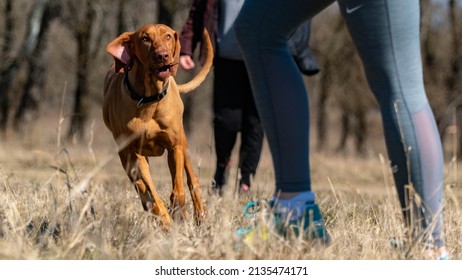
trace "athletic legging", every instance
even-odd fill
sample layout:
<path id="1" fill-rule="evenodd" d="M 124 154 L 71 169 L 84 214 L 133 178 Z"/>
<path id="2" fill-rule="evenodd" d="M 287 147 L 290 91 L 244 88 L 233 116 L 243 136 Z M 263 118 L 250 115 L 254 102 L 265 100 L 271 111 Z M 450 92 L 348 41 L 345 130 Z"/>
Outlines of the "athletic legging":
<path id="1" fill-rule="evenodd" d="M 420 47 L 420 15 L 419 0 L 338 0 L 339 7 L 362 60 L 369 84 L 380 106 L 387 149 L 400 201 L 407 221 L 408 213 L 405 203 L 405 186 L 411 183 L 421 198 L 424 206 L 421 210 L 425 217 L 419 224 L 428 234 L 426 241 L 430 241 L 432 235 L 434 244 L 438 247 L 443 246 L 442 221 L 443 156 L 441 143 L 435 121 L 425 93 L 423 82 Z M 309 159 L 309 110 L 307 93 L 301 76 L 290 54 L 286 43 L 289 36 L 301 23 L 315 15 L 334 1 L 330 0 L 250 0 L 245 3 L 237 22 L 236 30 L 250 77 L 258 109 L 269 143 L 274 163 L 276 182 L 276 192 L 300 192 L 311 191 Z"/>

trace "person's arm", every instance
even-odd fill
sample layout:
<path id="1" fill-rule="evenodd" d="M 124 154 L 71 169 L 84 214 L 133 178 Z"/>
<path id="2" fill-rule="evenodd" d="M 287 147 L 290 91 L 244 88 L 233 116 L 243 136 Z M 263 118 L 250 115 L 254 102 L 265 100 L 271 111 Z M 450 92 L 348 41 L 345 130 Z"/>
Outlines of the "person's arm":
<path id="1" fill-rule="evenodd" d="M 205 9 L 207 4 L 207 0 L 194 0 L 190 10 L 188 18 L 184 25 L 180 36 L 180 40 L 181 48 L 180 55 L 185 55 L 192 56 L 197 45 L 202 39 L 202 33 L 204 26 L 204 17 Z"/>
<path id="2" fill-rule="evenodd" d="M 300 71 L 304 74 L 309 76 L 317 74 L 320 70 L 319 65 L 309 46 L 311 22 L 312 21 L 308 20 L 299 27 L 291 37 L 288 42 L 289 49 L 295 60 Z"/>

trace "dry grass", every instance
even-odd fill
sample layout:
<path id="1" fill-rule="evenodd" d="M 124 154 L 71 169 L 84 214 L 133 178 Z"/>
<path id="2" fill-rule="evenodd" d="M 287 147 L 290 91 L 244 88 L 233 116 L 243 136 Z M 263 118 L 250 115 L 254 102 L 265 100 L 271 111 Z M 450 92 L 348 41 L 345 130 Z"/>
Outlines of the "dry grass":
<path id="1" fill-rule="evenodd" d="M 313 154 L 312 162 L 314 187 L 330 233 L 333 239 L 332 245 L 326 248 L 313 247 L 302 240 L 287 241 L 271 234 L 268 239 L 254 244 L 246 244 L 234 239 L 233 234 L 235 229 L 248 223 L 241 215 L 241 210 L 247 201 L 242 198 L 235 198 L 232 187 L 228 189 L 228 194 L 222 199 L 208 196 L 206 190 L 213 171 L 212 167 L 214 160 L 210 131 L 207 124 L 190 138 L 191 158 L 204 188 L 204 197 L 208 205 L 208 222 L 197 228 L 191 220 L 176 223 L 171 233 L 165 233 L 160 230 L 154 217 L 144 212 L 133 188 L 125 175 L 116 155 L 115 145 L 109 133 L 103 126 L 97 112 L 88 143 L 68 144 L 57 140 L 60 133 L 59 117 L 53 115 L 45 116 L 23 136 L 13 136 L 0 142 L 0 218 L 0 259 L 285 259 L 401 259 L 422 257 L 417 249 L 406 255 L 404 251 L 390 247 L 390 240 L 404 238 L 404 231 L 395 192 L 391 185 L 388 172 L 377 156 L 363 159 L 322 154 Z M 448 248 L 453 259 L 462 259 L 461 214 L 462 191 L 459 177 L 452 166 L 448 165 L 445 201 L 445 222 Z M 254 181 L 257 198 L 269 198 L 273 190 L 273 176 L 269 154 L 265 148 L 258 174 Z M 161 195 L 167 200 L 171 191 L 166 158 L 151 159 L 153 177 Z"/>

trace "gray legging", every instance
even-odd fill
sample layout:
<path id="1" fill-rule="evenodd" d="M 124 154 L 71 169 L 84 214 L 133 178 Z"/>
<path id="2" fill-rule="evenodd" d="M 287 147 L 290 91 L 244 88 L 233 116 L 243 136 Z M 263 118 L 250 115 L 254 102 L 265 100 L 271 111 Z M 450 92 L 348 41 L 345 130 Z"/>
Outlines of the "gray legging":
<path id="1" fill-rule="evenodd" d="M 338 3 L 344 19 L 361 57 L 369 84 L 380 106 L 386 143 L 401 204 L 405 210 L 405 186 L 411 182 L 423 201 L 424 206 L 421 210 L 425 217 L 419 225 L 433 237 L 434 244 L 438 247 L 443 246 L 442 221 L 443 156 L 441 143 L 433 114 L 427 100 L 423 83 L 419 31 L 420 15 L 419 0 L 339 0 Z M 311 191 L 309 159 L 309 111 L 308 100 L 303 80 L 290 54 L 286 43 L 289 36 L 301 23 L 315 15 L 333 2 L 332 0 L 250 0 L 245 3 L 236 23 L 236 31 L 243 53 L 250 77 L 257 105 L 271 149 L 274 164 L 276 180 L 276 191 L 291 192 Z M 407 218 L 409 213 L 403 210 Z"/>

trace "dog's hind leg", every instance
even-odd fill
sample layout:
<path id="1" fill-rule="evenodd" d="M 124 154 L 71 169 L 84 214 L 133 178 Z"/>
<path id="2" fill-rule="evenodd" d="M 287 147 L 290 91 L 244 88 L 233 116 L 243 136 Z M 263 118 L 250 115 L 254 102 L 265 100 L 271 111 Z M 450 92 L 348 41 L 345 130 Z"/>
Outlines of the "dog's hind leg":
<path id="1" fill-rule="evenodd" d="M 164 203 L 156 191 L 154 184 L 153 184 L 149 170 L 149 166 L 147 158 L 136 153 L 126 150 L 121 150 L 119 154 L 122 164 L 128 176 L 133 183 L 140 197 L 144 209 L 149 211 L 149 203 L 152 203 L 151 209 L 154 215 L 158 216 L 160 223 L 168 230 L 171 228 L 171 220 L 166 207 Z"/>

